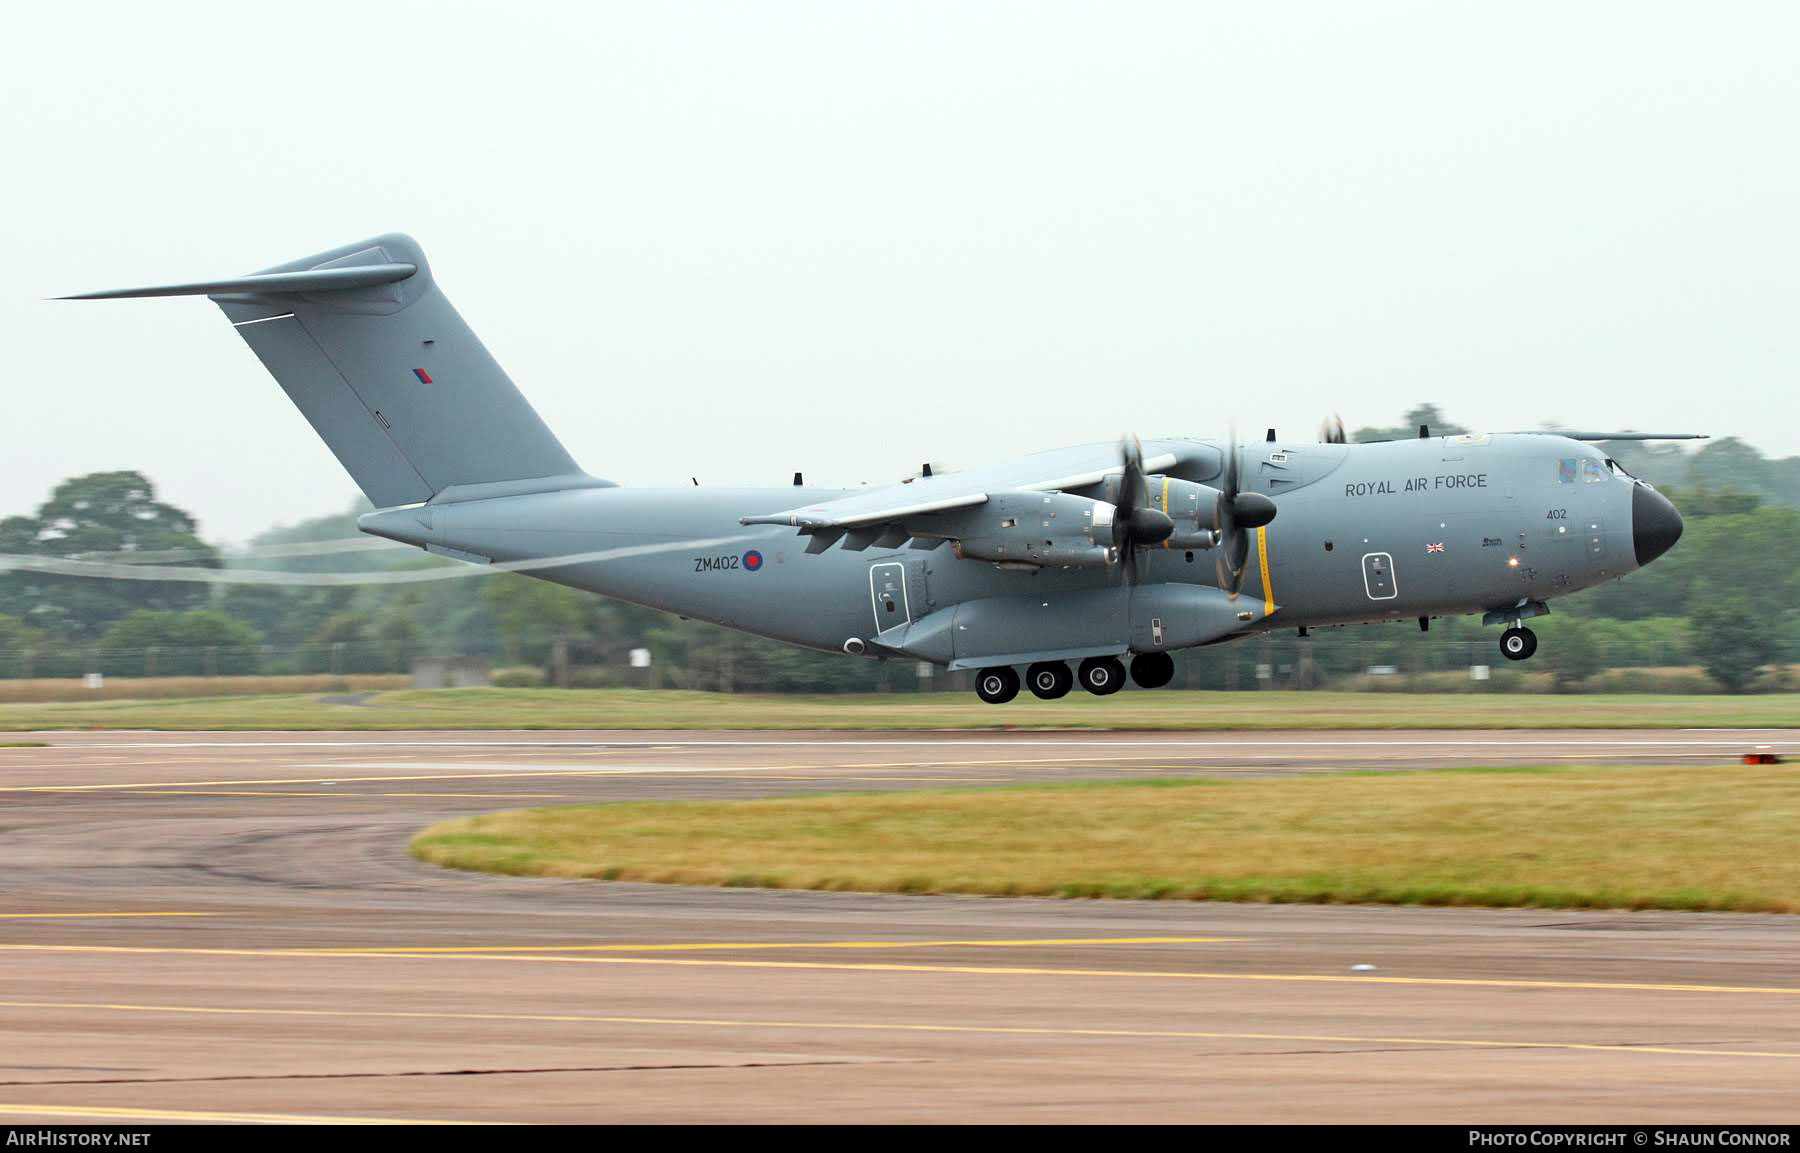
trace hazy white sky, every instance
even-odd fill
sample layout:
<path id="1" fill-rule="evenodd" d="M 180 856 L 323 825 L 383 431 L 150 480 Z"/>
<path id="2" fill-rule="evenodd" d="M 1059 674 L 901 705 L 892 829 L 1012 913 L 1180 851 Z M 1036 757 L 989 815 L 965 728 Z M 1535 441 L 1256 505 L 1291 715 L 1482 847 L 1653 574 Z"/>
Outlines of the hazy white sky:
<path id="1" fill-rule="evenodd" d="M 795 3 L 208 4 L 8 4 L 0 56 L 0 344 L 5 356 L 0 515 L 31 510 L 62 476 L 99 469 L 140 468 L 218 540 L 345 506 L 355 489 L 215 307 L 202 299 L 51 304 L 51 293 L 237 274 L 392 229 L 419 237 L 447 294 L 587 470 L 631 484 L 766 483 L 894 480 L 927 459 L 966 464 L 1121 434 L 1312 433 L 1332 410 L 1355 425 L 1392 422 L 1421 399 L 1476 427 L 1622 426 L 1738 434 L 1776 455 L 1800 453 L 1793 385 L 1800 356 L 1800 151 L 1800 7 L 1790 4 Z"/>

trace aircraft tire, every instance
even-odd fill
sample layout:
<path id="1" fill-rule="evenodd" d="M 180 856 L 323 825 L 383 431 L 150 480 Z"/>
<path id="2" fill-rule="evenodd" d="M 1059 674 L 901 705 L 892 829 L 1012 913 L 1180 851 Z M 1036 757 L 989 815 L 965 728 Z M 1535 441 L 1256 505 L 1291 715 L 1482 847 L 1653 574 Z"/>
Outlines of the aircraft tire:
<path id="1" fill-rule="evenodd" d="M 1528 659 L 1535 653 L 1538 643 L 1535 633 L 1527 627 L 1515 626 L 1504 631 L 1501 637 L 1500 646 L 1503 656 L 1510 660 L 1519 661 Z"/>
<path id="2" fill-rule="evenodd" d="M 997 666 L 981 670 L 977 680 L 977 693 L 982 701 L 992 704 L 1004 704 L 1015 698 L 1020 686 L 1020 680 L 1015 670 L 1005 666 Z"/>
<path id="3" fill-rule="evenodd" d="M 1083 661 L 1079 667 L 1078 678 L 1084 689 L 1093 694 L 1102 696 L 1114 693 L 1124 686 L 1125 669 L 1121 662 L 1112 657 L 1094 657 Z"/>
<path id="4" fill-rule="evenodd" d="M 1130 665 L 1131 678 L 1139 687 L 1149 689 L 1160 688 L 1168 685 L 1174 676 L 1175 666 L 1172 656 L 1165 652 L 1139 654 L 1134 657 Z"/>
<path id="5" fill-rule="evenodd" d="M 1074 676 L 1065 662 L 1043 662 L 1031 665 L 1027 672 L 1026 682 L 1033 694 L 1042 700 L 1054 700 L 1065 696 L 1073 686 Z"/>

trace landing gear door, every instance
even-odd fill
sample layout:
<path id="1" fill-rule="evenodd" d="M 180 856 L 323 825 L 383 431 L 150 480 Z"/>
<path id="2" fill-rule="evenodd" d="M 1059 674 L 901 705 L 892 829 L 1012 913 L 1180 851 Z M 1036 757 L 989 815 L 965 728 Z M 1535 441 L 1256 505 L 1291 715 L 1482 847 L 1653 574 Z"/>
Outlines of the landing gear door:
<path id="1" fill-rule="evenodd" d="M 898 561 L 871 565 L 869 576 L 875 635 L 907 625 L 911 620 L 911 611 L 907 595 L 906 566 Z"/>

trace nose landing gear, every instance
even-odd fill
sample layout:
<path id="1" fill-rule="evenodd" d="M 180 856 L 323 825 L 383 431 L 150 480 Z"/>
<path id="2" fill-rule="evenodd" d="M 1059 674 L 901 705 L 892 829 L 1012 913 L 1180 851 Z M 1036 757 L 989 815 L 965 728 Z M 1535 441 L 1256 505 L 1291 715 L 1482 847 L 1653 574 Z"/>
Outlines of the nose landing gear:
<path id="1" fill-rule="evenodd" d="M 1518 625 L 1506 628 L 1500 639 L 1500 648 L 1503 656 L 1510 660 L 1521 661 L 1531 657 L 1537 649 L 1538 643 L 1535 633 L 1531 629 Z"/>

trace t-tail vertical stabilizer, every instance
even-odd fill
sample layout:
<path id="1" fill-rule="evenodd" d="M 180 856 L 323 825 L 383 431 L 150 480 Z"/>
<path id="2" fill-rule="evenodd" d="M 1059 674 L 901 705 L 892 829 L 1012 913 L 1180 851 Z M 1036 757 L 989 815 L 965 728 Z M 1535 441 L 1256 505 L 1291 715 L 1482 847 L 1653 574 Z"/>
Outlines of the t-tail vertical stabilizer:
<path id="1" fill-rule="evenodd" d="M 434 282 L 421 247 L 408 235 L 390 234 L 293 261 L 250 276 L 166 286 L 87 293 L 70 299 L 206 295 L 216 303 L 376 507 L 471 497 L 609 485 L 583 473 Z"/>

